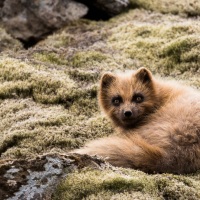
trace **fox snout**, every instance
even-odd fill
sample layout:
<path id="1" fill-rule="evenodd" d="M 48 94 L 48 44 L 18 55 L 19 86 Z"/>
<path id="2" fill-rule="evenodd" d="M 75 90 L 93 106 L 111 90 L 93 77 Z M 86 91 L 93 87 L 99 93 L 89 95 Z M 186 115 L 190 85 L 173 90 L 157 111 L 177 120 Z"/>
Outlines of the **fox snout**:
<path id="1" fill-rule="evenodd" d="M 125 110 L 124 113 L 123 113 L 125 118 L 130 118 L 132 115 L 133 114 L 131 110 Z"/>
<path id="2" fill-rule="evenodd" d="M 121 114 L 121 119 L 124 120 L 129 120 L 137 118 L 138 114 L 138 111 L 136 107 L 128 107 L 130 108 L 126 108 L 122 109 Z"/>

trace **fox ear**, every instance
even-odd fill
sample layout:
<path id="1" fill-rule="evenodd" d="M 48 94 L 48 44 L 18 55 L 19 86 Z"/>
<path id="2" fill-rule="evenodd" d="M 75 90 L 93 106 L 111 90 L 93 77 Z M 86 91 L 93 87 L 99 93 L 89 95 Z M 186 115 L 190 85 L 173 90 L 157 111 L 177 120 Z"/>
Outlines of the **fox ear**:
<path id="1" fill-rule="evenodd" d="M 147 69 L 144 67 L 140 67 L 142 68 L 139 68 L 136 72 L 135 76 L 141 81 L 146 84 L 146 83 L 150 83 L 152 80 L 152 73 Z"/>
<path id="2" fill-rule="evenodd" d="M 108 87 L 116 78 L 115 75 L 109 72 L 105 73 L 104 73 L 101 78 L 101 87 L 104 88 Z"/>

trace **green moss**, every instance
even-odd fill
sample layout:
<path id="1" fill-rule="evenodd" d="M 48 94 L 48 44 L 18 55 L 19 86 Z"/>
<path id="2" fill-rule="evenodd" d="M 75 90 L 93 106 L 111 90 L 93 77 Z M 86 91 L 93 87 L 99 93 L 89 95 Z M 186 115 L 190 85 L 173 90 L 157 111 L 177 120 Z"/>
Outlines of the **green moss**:
<path id="1" fill-rule="evenodd" d="M 30 138 L 30 135 L 26 135 L 25 137 L 25 135 L 20 133 L 19 135 L 13 135 L 6 137 L 7 138 L 3 140 L 1 144 L 0 142 L 0 155 L 6 151 L 8 149 L 13 147 L 14 146 L 18 146 L 21 141 L 27 137 Z M 17 156 L 17 158 L 19 154 L 15 153 Z"/>
<path id="2" fill-rule="evenodd" d="M 141 0 L 132 0 L 130 1 L 132 5 L 132 6 L 137 7 L 144 8 L 149 10 L 158 11 L 164 13 L 180 14 L 181 15 L 186 14 L 190 16 L 192 15 L 193 16 L 200 15 L 200 6 L 198 2 L 199 1 L 191 0 L 185 2 L 181 0 L 176 0 L 178 1 L 172 0 L 147 0 L 149 1 Z"/>
<path id="3" fill-rule="evenodd" d="M 50 151 L 53 151 L 66 153 L 67 150 L 77 148 L 89 140 L 111 134 L 113 130 L 107 120 L 101 117 L 98 111 L 95 107 L 96 103 L 90 107 L 86 104 L 78 110 L 75 105 L 72 105 L 70 109 L 66 109 L 62 106 L 52 106 L 39 104 L 34 102 L 30 99 L 9 99 L 1 102 L 0 107 L 1 111 L 0 118 L 1 123 L 0 128 L 1 133 L 0 136 L 1 141 L 0 144 L 0 153 L 2 158 L 6 157 L 17 158 L 21 155 L 21 157 L 31 157 L 39 153 L 46 153 Z M 91 102 L 87 101 L 88 105 Z"/>
<path id="4" fill-rule="evenodd" d="M 79 172 L 77 171 L 71 174 L 59 185 L 54 199 L 100 199 L 101 196 L 104 200 L 105 199 L 111 198 L 120 199 L 124 196 L 125 199 L 130 199 L 134 197 L 134 195 L 138 199 L 190 199 L 197 199 L 200 197 L 199 186 L 198 182 L 191 177 L 178 176 L 174 176 L 169 174 L 163 175 L 148 175 L 144 173 L 137 171 L 129 169 L 117 169 L 113 170 L 109 169 L 103 171 L 87 169 L 85 169 Z"/>
<path id="5" fill-rule="evenodd" d="M 54 47 L 52 48 L 66 47 L 68 46 L 74 42 L 75 42 L 75 39 L 73 35 L 68 33 L 64 31 L 62 31 L 58 34 L 54 34 L 49 36 L 48 37 L 45 41 L 44 43 L 43 41 L 38 44 L 40 46 L 44 46 L 42 45 L 48 41 L 49 41 L 49 46 Z"/>
<path id="6" fill-rule="evenodd" d="M 20 62 L 19 60 L 2 57 L 0 64 L 0 68 L 1 72 L 0 76 L 2 83 L 0 86 L 0 95 L 1 99 L 5 99 L 1 104 L 1 123 L 0 128 L 3 132 L 0 135 L 1 141 L 0 146 L 2 157 L 20 157 L 33 156 L 37 153 L 48 152 L 49 149 L 55 148 L 59 151 L 65 151 L 68 149 L 76 148 L 93 137 L 103 136 L 106 132 L 107 129 L 102 126 L 103 131 L 97 129 L 94 131 L 93 125 L 89 123 L 85 124 L 86 119 L 99 115 L 96 99 L 96 94 L 97 90 L 95 85 L 93 84 L 88 85 L 88 80 L 94 82 L 93 78 L 85 79 L 85 88 L 78 88 L 73 80 L 64 72 L 56 69 L 50 70 L 46 70 L 41 66 L 32 66 L 24 62 Z M 51 105 L 45 106 L 36 103 L 51 104 L 62 104 L 67 108 L 57 106 L 53 107 Z M 26 100 L 27 97 L 31 97 L 32 100 Z M 76 81 L 76 77 L 72 78 Z"/>
<path id="7" fill-rule="evenodd" d="M 67 178 L 58 188 L 55 199 L 84 199 L 82 198 L 89 199 L 93 193 L 93 195 L 98 195 L 98 193 L 102 193 L 105 195 L 109 192 L 113 195 L 117 193 L 138 191 L 146 193 L 144 192 L 146 191 L 153 190 L 153 182 L 150 181 L 152 180 L 148 180 L 144 177 L 140 177 L 140 179 L 137 178 L 139 177 L 132 177 L 122 173 L 113 172 L 112 170 L 103 170 L 105 171 L 92 170 L 86 169 L 88 170 L 84 170 L 81 172 L 75 172 L 69 175 Z"/>
<path id="8" fill-rule="evenodd" d="M 6 32 L 4 28 L 0 26 L 0 52 L 9 50 L 16 51 L 22 49 L 22 44 L 19 44 L 21 43 L 17 40 L 13 38 Z"/>
<path id="9" fill-rule="evenodd" d="M 73 113 L 74 111 L 74 114 L 78 114 L 81 113 L 85 115 L 90 117 L 93 116 L 94 113 L 97 113 L 98 109 L 97 101 L 94 99 L 87 97 L 83 98 L 82 98 L 78 100 L 71 104 L 71 109 Z"/>
<path id="10" fill-rule="evenodd" d="M 175 62 L 179 63 L 181 62 L 180 57 L 182 53 L 188 51 L 191 47 L 191 43 L 188 38 L 189 37 L 185 38 L 178 39 L 178 41 L 172 41 L 170 45 L 169 43 L 163 50 L 163 55 L 166 56 L 171 56 L 171 57 L 174 61 Z"/>
<path id="11" fill-rule="evenodd" d="M 82 198 L 85 200 L 103 200 L 101 199 L 108 200 L 112 199 L 119 200 L 123 199 L 130 200 L 136 199 L 139 200 L 161 200 L 161 198 L 153 197 L 147 194 L 145 194 L 142 192 L 138 192 L 134 191 L 132 192 L 128 191 L 130 192 L 117 193 L 113 194 L 112 192 L 108 191 L 102 191 L 97 194 L 92 194 L 86 197 L 87 198 Z"/>
<path id="12" fill-rule="evenodd" d="M 76 70 L 73 70 L 69 71 L 69 74 L 70 78 L 74 79 L 79 82 L 88 82 L 86 83 L 90 82 L 95 83 L 99 80 L 99 77 L 100 79 L 99 74 L 97 70 L 89 70 L 87 71 L 75 69 Z"/>
<path id="13" fill-rule="evenodd" d="M 199 194 L 198 189 L 199 187 L 197 182 L 196 182 L 192 179 L 188 177 L 167 175 L 169 176 L 159 177 L 159 180 L 156 181 L 160 191 L 163 197 L 169 199 L 198 199 L 200 196 L 200 192 Z"/>
<path id="14" fill-rule="evenodd" d="M 34 58 L 37 60 L 39 60 L 43 62 L 46 62 L 52 64 L 62 65 L 66 65 L 68 64 L 67 60 L 66 60 L 60 56 L 59 56 L 55 53 L 50 53 L 47 52 L 43 53 L 36 53 L 34 54 Z"/>
<path id="15" fill-rule="evenodd" d="M 199 58 L 198 54 L 199 44 L 199 40 L 198 36 L 199 28 L 195 22 L 192 27 L 189 22 L 185 24 L 178 22 L 173 19 L 169 19 L 170 25 L 162 20 L 161 18 L 159 23 L 154 23 L 150 21 L 154 19 L 154 15 L 149 19 L 150 23 L 139 23 L 136 21 L 131 24 L 124 23 L 112 29 L 113 33 L 109 40 L 109 45 L 112 49 L 116 49 L 120 51 L 125 58 L 130 58 L 140 63 L 140 65 L 147 67 L 165 74 L 170 74 L 174 71 L 179 71 L 182 73 L 192 68 L 193 72 L 194 71 L 199 69 Z M 129 12 L 126 17 L 130 17 Z"/>
<path id="16" fill-rule="evenodd" d="M 198 70 L 199 66 L 198 65 L 200 59 L 199 55 L 196 50 L 200 45 L 200 40 L 195 36 L 196 37 L 192 36 L 185 36 L 174 40 L 170 43 L 163 47 L 161 54 L 161 58 L 165 58 L 162 63 L 164 67 L 169 68 L 175 68 L 181 71 L 182 73 L 191 68 L 194 68 L 194 70 Z M 195 52 L 194 50 L 195 48 Z"/>
<path id="17" fill-rule="evenodd" d="M 26 97 L 30 95 L 31 94 L 31 90 L 32 88 L 30 84 L 28 83 L 30 82 L 24 81 L 14 81 L 16 82 L 11 81 L 9 82 L 3 82 L 5 83 L 1 84 L 0 89 L 0 97 L 1 99 L 12 98 L 17 96 L 22 97 Z"/>
<path id="18" fill-rule="evenodd" d="M 63 103 L 66 101 L 68 93 L 74 88 L 75 84 L 65 73 L 58 71 L 51 72 L 45 71 L 40 67 L 40 70 L 17 60 L 4 57 L 1 58 L 0 65 L 0 69 L 1 73 L 0 75 L 0 79 L 3 83 L 0 86 L 0 98 L 4 99 L 7 98 L 11 98 L 16 96 L 23 97 L 32 97 L 35 101 L 45 103 Z"/>
<path id="19" fill-rule="evenodd" d="M 72 63 L 73 67 L 80 68 L 80 67 L 84 67 L 88 65 L 93 65 L 91 66 L 97 65 L 102 62 L 107 58 L 107 56 L 99 52 L 95 51 L 88 51 L 84 52 L 79 52 L 74 55 L 72 59 Z"/>

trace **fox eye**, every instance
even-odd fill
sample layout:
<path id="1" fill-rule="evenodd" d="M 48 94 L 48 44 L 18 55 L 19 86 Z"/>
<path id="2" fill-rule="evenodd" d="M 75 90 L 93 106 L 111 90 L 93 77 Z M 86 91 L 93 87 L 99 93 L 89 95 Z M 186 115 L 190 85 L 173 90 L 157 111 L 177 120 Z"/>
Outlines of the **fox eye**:
<path id="1" fill-rule="evenodd" d="M 142 100 L 142 97 L 138 96 L 137 98 L 136 96 L 136 101 L 139 102 L 143 101 Z"/>
<path id="2" fill-rule="evenodd" d="M 135 94 L 133 97 L 133 101 L 137 103 L 142 103 L 144 100 L 144 96 L 141 94 Z"/>
<path id="3" fill-rule="evenodd" d="M 115 96 L 117 97 L 113 97 L 112 100 L 112 104 L 115 106 L 119 106 L 121 104 L 122 100 L 123 99 L 119 96 Z"/>

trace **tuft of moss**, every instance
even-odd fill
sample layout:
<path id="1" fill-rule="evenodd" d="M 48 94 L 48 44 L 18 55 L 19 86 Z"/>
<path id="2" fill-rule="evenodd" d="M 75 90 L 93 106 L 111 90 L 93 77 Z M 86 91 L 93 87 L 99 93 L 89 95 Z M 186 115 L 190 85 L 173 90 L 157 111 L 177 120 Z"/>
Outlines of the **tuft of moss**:
<path id="1" fill-rule="evenodd" d="M 115 172 L 111 170 L 103 170 L 105 171 L 93 170 L 88 169 L 80 172 L 77 171 L 69 175 L 64 182 L 59 185 L 54 199 L 66 199 L 70 200 L 74 199 L 90 199 L 92 195 L 95 196 L 99 194 L 103 194 L 102 197 L 108 193 L 112 198 L 112 195 L 119 193 L 136 191 L 137 192 L 143 192 L 146 190 L 148 191 L 153 186 L 152 182 L 145 179 L 145 177 L 138 179 L 138 177 L 129 176 L 126 174 Z"/>
<path id="2" fill-rule="evenodd" d="M 52 64 L 62 65 L 66 65 L 68 64 L 67 60 L 66 60 L 60 56 L 55 53 L 51 52 L 53 53 L 44 52 L 46 53 L 42 52 L 44 53 L 36 53 L 34 54 L 34 58 L 43 62 L 46 62 Z"/>
<path id="3" fill-rule="evenodd" d="M 184 176 L 169 175 L 161 176 L 160 174 L 159 179 L 157 175 L 156 176 L 156 183 L 163 198 L 172 199 L 197 199 L 200 197 L 199 188 L 199 183 L 195 181 L 193 176 L 191 175 L 190 177 Z"/>
<path id="4" fill-rule="evenodd" d="M 169 13 L 182 15 L 195 16 L 199 16 L 200 14 L 200 5 L 198 1 L 194 0 L 190 0 L 186 1 L 178 0 L 177 1 L 173 0 L 147 0 L 149 1 L 141 0 L 130 0 L 132 6 L 134 7 L 138 7 L 154 11 L 157 11 L 163 13 Z"/>
<path id="5" fill-rule="evenodd" d="M 200 40 L 195 36 L 184 36 L 171 41 L 170 43 L 163 47 L 160 57 L 165 59 L 161 62 L 166 69 L 176 68 L 178 70 L 182 73 L 190 69 L 191 68 L 193 68 L 196 72 L 199 68 L 198 64 L 200 60 L 200 57 L 196 50 L 200 47 Z"/>
<path id="6" fill-rule="evenodd" d="M 20 158 L 33 157 L 37 154 L 46 153 L 50 151 L 62 152 L 63 153 L 71 149 L 77 148 L 93 138 L 96 138 L 111 134 L 113 130 L 112 130 L 111 126 L 105 118 L 100 117 L 100 115 L 96 109 L 93 113 L 90 108 L 85 108 L 83 112 L 81 108 L 75 112 L 72 104 L 72 109 L 66 109 L 62 106 L 54 105 L 44 105 L 34 102 L 30 99 L 8 99 L 0 102 L 0 107 L 1 111 L 0 116 L 0 132 L 1 130 L 0 139 L 0 152 L 1 158 Z"/>
<path id="7" fill-rule="evenodd" d="M 197 200 L 200 196 L 199 188 L 200 190 L 199 181 L 194 180 L 192 175 L 189 177 L 179 176 L 167 174 L 159 175 L 149 175 L 135 170 L 118 168 L 107 169 L 102 171 L 87 168 L 80 171 L 76 171 L 68 175 L 66 179 L 59 185 L 53 199 L 64 199 L 68 200 L 85 199 L 114 199 L 119 200 L 123 198 L 128 199 L 134 198 L 141 199 L 192 199 Z"/>
<path id="8" fill-rule="evenodd" d="M 99 78 L 100 78 L 99 75 L 98 70 L 87 70 L 89 71 L 74 69 L 76 70 L 73 70 L 69 71 L 69 74 L 70 78 L 74 79 L 78 82 L 82 82 L 80 83 L 87 82 L 87 83 L 90 82 L 94 83 L 98 82 Z"/>
<path id="9" fill-rule="evenodd" d="M 50 45 L 53 49 L 54 48 L 66 47 L 72 44 L 74 43 L 72 42 L 76 42 L 74 37 L 73 34 L 69 34 L 68 32 L 62 31 L 60 32 L 58 33 L 60 34 L 55 34 L 48 36 L 48 37 L 45 41 L 45 42 L 39 42 L 38 46 L 43 46 L 43 43 L 47 43 L 46 42 L 49 41 L 49 47 Z"/>
<path id="10" fill-rule="evenodd" d="M 193 26 L 189 20 L 183 23 L 180 18 L 170 18 L 168 22 L 164 21 L 161 17 L 155 24 L 155 16 L 157 20 L 157 18 L 154 14 L 150 14 L 150 18 L 148 24 L 144 18 L 144 23 L 136 20 L 132 22 L 126 22 L 116 26 L 112 29 L 113 33 L 108 39 L 109 45 L 112 49 L 116 49 L 122 53 L 124 58 L 130 58 L 139 62 L 139 66 L 144 66 L 150 68 L 154 71 L 157 71 L 166 75 L 173 74 L 174 72 L 179 73 L 183 73 L 189 70 L 194 71 L 198 71 L 199 67 L 199 58 L 198 54 L 199 44 L 199 37 L 197 36 L 199 31 L 199 26 L 195 20 Z M 130 20 L 131 15 L 135 16 L 136 12 L 128 13 L 126 17 Z M 143 12 L 144 16 L 146 11 Z"/>
<path id="11" fill-rule="evenodd" d="M 7 51 L 11 50 L 12 48 L 12 51 L 16 51 L 22 49 L 23 49 L 22 44 L 17 40 L 13 38 L 6 32 L 4 28 L 0 26 L 0 52 Z"/>
<path id="12" fill-rule="evenodd" d="M 85 51 L 87 52 L 81 51 L 83 52 L 79 52 L 74 55 L 71 62 L 72 62 L 72 66 L 75 68 L 79 68 L 84 67 L 88 65 L 97 66 L 99 62 L 100 63 L 103 62 L 106 58 L 107 60 L 107 56 L 102 53 L 95 51 Z"/>
<path id="13" fill-rule="evenodd" d="M 54 103 L 65 102 L 67 98 L 68 93 L 75 87 L 75 83 L 63 72 L 53 70 L 53 74 L 52 71 L 41 70 L 43 69 L 40 65 L 40 70 L 37 69 L 37 67 L 33 67 L 29 65 L 24 62 L 18 61 L 17 59 L 13 59 L 6 57 L 1 57 L 0 64 L 0 80 L 2 83 L 0 86 L 0 97 L 1 99 L 17 97 L 32 97 L 36 102 L 49 103 Z"/>

